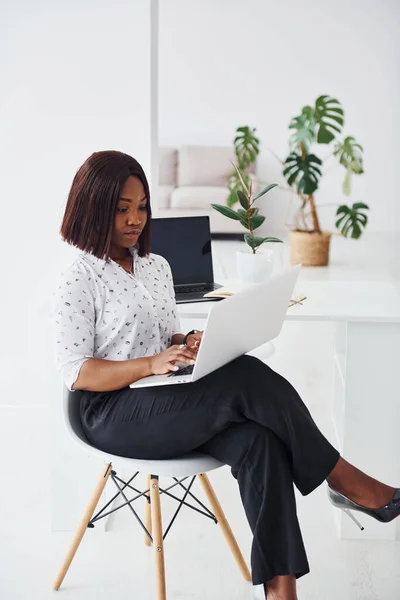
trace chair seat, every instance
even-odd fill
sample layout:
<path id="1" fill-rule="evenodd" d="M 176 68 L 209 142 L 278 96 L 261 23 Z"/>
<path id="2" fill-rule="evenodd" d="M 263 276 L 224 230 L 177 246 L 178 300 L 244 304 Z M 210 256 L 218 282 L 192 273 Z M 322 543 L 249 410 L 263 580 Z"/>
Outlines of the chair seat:
<path id="1" fill-rule="evenodd" d="M 85 445 L 85 450 L 102 457 L 105 461 L 110 462 L 118 469 L 118 467 L 125 466 L 134 471 L 138 471 L 143 473 L 171 477 L 181 477 L 192 476 L 219 468 L 226 464 L 208 455 L 197 452 L 193 452 L 173 459 L 153 460 L 146 460 L 123 457 L 107 453 L 92 446 L 88 443 L 83 443 L 79 441 L 80 445 Z"/>
<path id="2" fill-rule="evenodd" d="M 123 465 L 137 471 L 161 476 L 176 477 L 182 477 L 191 476 L 210 471 L 224 466 L 224 464 L 210 456 L 197 452 L 192 452 L 188 454 L 177 458 L 165 460 L 148 460 L 134 459 L 111 454 L 98 449 L 91 445 L 84 434 L 79 414 L 80 399 L 81 391 L 71 392 L 64 386 L 63 393 L 63 406 L 64 422 L 68 433 L 73 439 L 85 452 L 89 452 L 100 457 L 105 461 L 113 464 L 118 471 L 117 465 Z"/>

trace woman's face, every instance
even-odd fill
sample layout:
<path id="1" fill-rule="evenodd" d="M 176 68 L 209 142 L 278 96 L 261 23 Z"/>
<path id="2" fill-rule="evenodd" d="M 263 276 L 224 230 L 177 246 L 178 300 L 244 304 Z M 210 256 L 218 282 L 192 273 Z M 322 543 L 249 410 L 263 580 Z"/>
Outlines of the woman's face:
<path id="1" fill-rule="evenodd" d="M 115 216 L 114 227 L 112 241 L 114 248 L 129 248 L 136 244 L 141 233 L 147 221 L 147 199 L 143 185 L 139 178 L 133 176 L 129 176 L 124 185 L 121 192 Z"/>

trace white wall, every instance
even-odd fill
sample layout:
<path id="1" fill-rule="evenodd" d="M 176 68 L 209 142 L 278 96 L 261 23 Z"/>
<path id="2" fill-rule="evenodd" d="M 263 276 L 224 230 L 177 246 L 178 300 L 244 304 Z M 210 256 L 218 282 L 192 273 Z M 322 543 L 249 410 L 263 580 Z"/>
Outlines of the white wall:
<path id="1" fill-rule="evenodd" d="M 0 408 L 10 405 L 16 410 L 32 410 L 34 428 L 35 406 L 46 405 L 54 409 L 53 427 L 56 434 L 51 450 L 54 469 L 65 482 L 75 474 L 71 444 L 63 438 L 60 422 L 61 414 L 60 382 L 53 365 L 53 353 L 49 316 L 49 300 L 59 274 L 74 258 L 78 251 L 62 242 L 58 233 L 69 188 L 76 170 L 93 151 L 108 149 L 121 150 L 136 156 L 150 177 L 151 152 L 150 137 L 150 0 L 113 0 L 75 0 L 57 3 L 47 0 L 38 3 L 15 0 L 0 17 L 0 61 L 2 87 L 0 95 L 0 157 L 2 289 L 1 298 L 1 366 L 2 390 Z M 64 490 L 59 480 L 54 486 L 56 498 L 62 500 Z"/>
<path id="2" fill-rule="evenodd" d="M 267 180 L 283 182 L 279 165 L 269 152 L 270 147 L 283 159 L 287 149 L 288 123 L 303 105 L 313 103 L 318 96 L 325 93 L 338 98 L 344 106 L 346 119 L 344 133 L 355 136 L 365 148 L 365 176 L 359 178 L 350 202 L 363 201 L 371 206 L 370 231 L 400 231 L 400 207 L 397 190 L 397 174 L 400 157 L 400 38 L 399 34 L 400 6 L 397 0 L 319 0 L 284 0 L 204 0 L 193 2 L 182 0 L 164 0 L 160 7 L 160 101 L 159 128 L 161 145 L 200 144 L 230 145 L 238 125 L 255 125 L 263 144 L 258 173 Z M 341 184 L 344 172 L 338 167 L 329 170 L 318 195 L 319 203 L 342 203 Z M 269 196 L 267 209 L 271 219 L 283 224 L 289 195 L 274 191 Z M 328 207 L 320 211 L 323 225 L 332 227 L 334 209 Z"/>

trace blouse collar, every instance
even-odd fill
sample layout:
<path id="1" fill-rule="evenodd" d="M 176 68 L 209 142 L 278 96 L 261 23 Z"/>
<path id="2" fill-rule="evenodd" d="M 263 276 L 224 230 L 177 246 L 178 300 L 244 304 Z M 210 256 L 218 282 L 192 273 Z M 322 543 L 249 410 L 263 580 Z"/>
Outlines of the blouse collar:
<path id="1" fill-rule="evenodd" d="M 82 254 L 91 261 L 93 262 L 91 263 L 96 263 L 101 265 L 108 264 L 112 262 L 112 259 L 108 258 L 109 259 L 101 259 L 97 257 L 93 254 L 89 252 L 83 252 Z M 138 248 L 139 250 L 138 244 L 135 244 L 135 245 L 129 248 L 129 251 L 132 256 L 132 257 L 137 258 L 138 254 Z"/>

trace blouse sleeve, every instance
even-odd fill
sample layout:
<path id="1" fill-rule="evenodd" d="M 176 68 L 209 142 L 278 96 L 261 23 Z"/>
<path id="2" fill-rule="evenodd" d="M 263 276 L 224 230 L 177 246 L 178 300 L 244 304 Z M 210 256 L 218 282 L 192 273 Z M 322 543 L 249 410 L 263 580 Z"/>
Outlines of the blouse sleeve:
<path id="1" fill-rule="evenodd" d="M 62 278 L 58 287 L 53 294 L 51 301 L 51 315 L 53 324 L 55 351 L 55 359 L 57 370 L 61 374 L 65 384 L 71 392 L 73 384 L 77 379 L 83 363 L 94 356 L 95 316 L 94 300 L 84 273 L 70 269 Z"/>
<path id="2" fill-rule="evenodd" d="M 178 314 L 177 309 L 175 298 L 175 294 L 171 269 L 169 263 L 165 261 L 166 265 L 166 269 L 165 273 L 167 280 L 169 291 L 172 301 L 172 326 L 171 337 L 178 333 L 181 333 L 180 319 Z"/>

